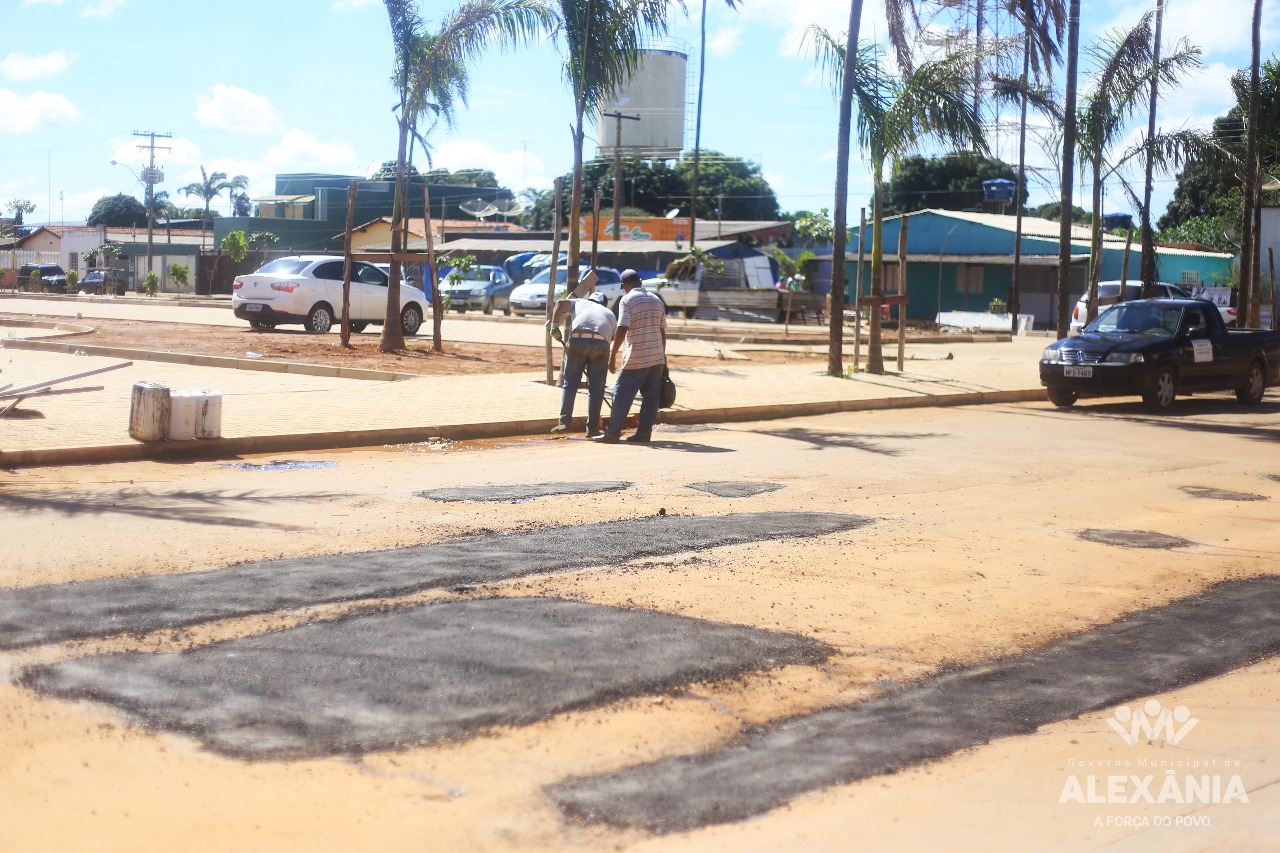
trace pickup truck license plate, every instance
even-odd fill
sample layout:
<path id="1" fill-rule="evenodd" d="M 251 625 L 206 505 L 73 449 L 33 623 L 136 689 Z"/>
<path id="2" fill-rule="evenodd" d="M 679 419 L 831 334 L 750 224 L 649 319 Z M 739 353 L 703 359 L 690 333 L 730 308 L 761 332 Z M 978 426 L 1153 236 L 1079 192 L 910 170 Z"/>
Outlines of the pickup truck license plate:
<path id="1" fill-rule="evenodd" d="M 1064 377 L 1069 378 L 1092 378 L 1093 370 L 1093 366 L 1065 366 L 1063 370 Z"/>
<path id="2" fill-rule="evenodd" d="M 250 312 L 259 312 L 263 309 L 263 305 L 259 303 L 245 303 L 245 311 Z"/>

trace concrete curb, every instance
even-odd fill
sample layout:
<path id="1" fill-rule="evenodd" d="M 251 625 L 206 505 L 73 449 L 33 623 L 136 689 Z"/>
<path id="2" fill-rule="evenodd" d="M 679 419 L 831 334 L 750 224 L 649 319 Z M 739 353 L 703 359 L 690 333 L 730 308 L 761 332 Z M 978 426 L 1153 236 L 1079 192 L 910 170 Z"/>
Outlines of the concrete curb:
<path id="1" fill-rule="evenodd" d="M 229 369 L 248 370 L 388 382 L 423 378 L 420 374 L 401 373 L 345 367 L 338 367 L 259 359 L 220 357 L 168 352 L 94 346 L 76 343 L 70 344 L 31 340 L 6 340 L 0 342 L 6 348 L 73 354 L 80 351 L 86 355 Z"/>
<path id="2" fill-rule="evenodd" d="M 413 443 L 436 439 L 457 441 L 548 434 L 556 418 L 534 420 L 314 433 L 249 436 L 234 438 L 19 450 L 0 452 L 0 468 L 98 464 L 129 461 L 204 458 L 234 458 L 238 455 L 339 449 Z M 701 410 L 669 411 L 660 413 L 658 424 L 709 424 L 781 419 L 857 411 L 958 406 L 1041 401 L 1047 399 L 1044 388 L 1018 390 L 858 400 L 842 400 Z"/>

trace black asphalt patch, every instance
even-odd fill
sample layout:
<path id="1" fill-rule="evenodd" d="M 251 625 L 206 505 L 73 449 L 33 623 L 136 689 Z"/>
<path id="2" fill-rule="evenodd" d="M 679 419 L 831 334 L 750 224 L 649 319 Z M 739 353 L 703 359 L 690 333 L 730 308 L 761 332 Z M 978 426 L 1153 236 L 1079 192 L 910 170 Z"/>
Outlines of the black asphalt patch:
<path id="1" fill-rule="evenodd" d="M 261 463 L 243 462 L 233 463 L 223 466 L 239 470 L 259 472 L 271 472 L 316 469 L 327 469 L 336 467 L 337 463 L 333 461 L 309 460 L 291 460 L 285 459 Z"/>
<path id="2" fill-rule="evenodd" d="M 1239 501 L 1244 502 L 1269 500 L 1266 496 L 1248 493 L 1238 492 L 1213 488 L 1192 486 L 1181 487 L 1185 493 L 1197 498 L 1228 501 Z"/>
<path id="3" fill-rule="evenodd" d="M 536 484 L 490 484 L 467 487 L 441 488 L 417 492 L 417 496 L 440 502 L 513 502 L 551 496 L 590 494 L 624 490 L 631 487 L 632 483 L 624 481 L 601 481 L 597 482 L 552 482 Z"/>
<path id="4" fill-rule="evenodd" d="M 766 482 L 731 481 L 713 481 L 689 484 L 688 488 L 697 490 L 717 496 L 727 498 L 734 498 L 749 497 L 782 489 L 783 485 Z"/>
<path id="5" fill-rule="evenodd" d="M 1000 738 L 1034 732 L 1038 727 L 1213 677 L 1280 652 L 1280 576 L 1222 583 L 1203 594 L 1132 615 L 1038 651 L 939 676 L 873 699 L 745 730 L 735 742 L 711 752 L 666 759 L 600 776 L 570 779 L 550 787 L 547 792 L 568 815 L 581 820 L 667 833 L 745 819 L 809 792 L 894 771 Z"/>
<path id="6" fill-rule="evenodd" d="M 466 737 L 497 725 L 527 725 L 560 712 L 786 664 L 817 665 L 833 652 L 825 643 L 798 636 L 660 613 L 557 600 L 518 598 L 436 603 L 393 612 L 338 619 L 256 637 L 226 641 L 185 653 L 104 655 L 28 669 L 19 679 L 24 685 L 57 697 L 107 702 L 149 727 L 192 734 L 215 752 L 238 757 L 305 759 L 354 754 Z"/>
<path id="7" fill-rule="evenodd" d="M 8 649 L 64 640 L 154 630 L 325 603 L 410 594 L 424 589 L 488 583 L 534 574 L 579 569 L 754 541 L 822 535 L 859 528 L 874 523 L 870 518 L 850 514 L 778 512 L 699 517 L 661 516 L 605 522 L 512 535 L 495 534 L 443 543 L 389 550 L 258 562 L 203 572 L 110 579 L 0 590 L 0 648 Z"/>
<path id="8" fill-rule="evenodd" d="M 1095 529 L 1087 529 L 1077 533 L 1080 539 L 1097 543 L 1124 547 L 1162 549 L 1187 547 L 1195 543 L 1181 538 L 1155 532 Z"/>

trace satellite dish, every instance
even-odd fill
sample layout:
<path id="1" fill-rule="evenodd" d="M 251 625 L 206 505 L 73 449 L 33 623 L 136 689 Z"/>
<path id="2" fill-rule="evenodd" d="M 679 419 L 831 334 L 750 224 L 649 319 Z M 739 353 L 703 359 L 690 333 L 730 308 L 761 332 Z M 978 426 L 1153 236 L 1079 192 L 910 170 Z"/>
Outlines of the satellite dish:
<path id="1" fill-rule="evenodd" d="M 499 199 L 492 202 L 495 208 L 495 212 L 505 217 L 517 215 L 524 210 L 524 205 L 520 202 L 514 199 Z"/>
<path id="2" fill-rule="evenodd" d="M 1240 247 L 1240 243 L 1242 236 L 1240 229 L 1234 226 L 1225 229 L 1224 234 L 1225 239 L 1238 249 Z"/>
<path id="3" fill-rule="evenodd" d="M 665 214 L 665 218 L 670 220 L 675 218 L 679 213 L 679 207 L 671 210 Z"/>
<path id="4" fill-rule="evenodd" d="M 473 216 L 482 221 L 486 217 L 491 216 L 499 212 L 498 207 L 491 203 L 480 199 L 475 199 L 460 203 L 459 208 L 466 213 Z"/>
<path id="5" fill-rule="evenodd" d="M 1273 176 L 1264 173 L 1262 176 L 1263 182 L 1260 190 L 1268 192 L 1280 190 L 1280 180 Z"/>

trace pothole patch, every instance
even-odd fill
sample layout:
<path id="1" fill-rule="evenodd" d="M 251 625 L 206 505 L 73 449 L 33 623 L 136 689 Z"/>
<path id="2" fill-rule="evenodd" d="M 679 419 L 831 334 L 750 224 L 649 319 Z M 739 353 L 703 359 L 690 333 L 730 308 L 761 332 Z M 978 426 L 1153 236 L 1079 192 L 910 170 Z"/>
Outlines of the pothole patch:
<path id="1" fill-rule="evenodd" d="M 547 794 L 568 816 L 582 821 L 668 833 L 750 818 L 807 793 L 895 771 L 1006 737 L 1030 734 L 1045 725 L 1208 679 L 1280 652 L 1280 576 L 1222 583 L 1200 595 L 1124 616 L 1121 620 L 1056 642 L 1042 650 L 946 673 L 857 704 L 839 706 L 745 730 L 727 746 L 701 753 L 682 755 L 603 774 L 569 779 L 548 787 Z"/>
<path id="2" fill-rule="evenodd" d="M 516 502 L 545 497 L 602 493 L 628 489 L 634 484 L 624 481 L 598 481 L 594 482 L 554 482 L 531 484 L 488 484 L 466 487 L 441 488 L 416 492 L 416 496 L 439 502 Z"/>
<path id="3" fill-rule="evenodd" d="M 1227 501 L 1245 502 L 1269 500 L 1266 496 L 1207 487 L 1189 486 L 1183 486 L 1182 491 L 1196 498 Z"/>
<path id="4" fill-rule="evenodd" d="M 833 652 L 826 644 L 801 636 L 659 613 L 552 599 L 499 599 L 434 603 L 399 611 L 337 619 L 255 637 L 226 641 L 180 654 L 130 653 L 99 656 L 28 669 L 20 678 L 24 685 L 60 698 L 101 700 L 160 730 L 192 733 L 215 752 L 242 758 L 311 759 L 464 738 L 497 725 L 526 725 L 560 712 L 776 666 L 819 664 Z"/>
<path id="5" fill-rule="evenodd" d="M 754 496 L 782 489 L 783 485 L 766 482 L 734 481 L 711 481 L 699 483 L 689 484 L 688 488 L 693 489 L 724 498 L 740 498 Z"/>
<path id="6" fill-rule="evenodd" d="M 475 585 L 544 573 L 617 565 L 633 560 L 774 539 L 820 536 L 872 525 L 872 518 L 850 514 L 799 512 L 762 512 L 704 516 L 655 516 L 548 529 L 509 535 L 493 533 L 453 541 L 386 550 L 264 561 L 199 572 L 106 579 L 0 590 L 0 649 L 131 632 L 145 632 L 300 607 L 367 598 L 399 597 L 427 589 Z"/>
<path id="7" fill-rule="evenodd" d="M 1101 544 L 1133 548 L 1163 549 L 1188 547 L 1195 543 L 1182 538 L 1160 533 L 1147 531 L 1107 530 L 1103 529 L 1086 529 L 1077 534 L 1080 539 Z"/>

